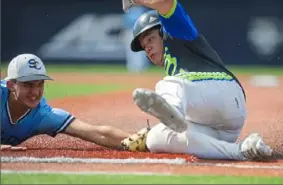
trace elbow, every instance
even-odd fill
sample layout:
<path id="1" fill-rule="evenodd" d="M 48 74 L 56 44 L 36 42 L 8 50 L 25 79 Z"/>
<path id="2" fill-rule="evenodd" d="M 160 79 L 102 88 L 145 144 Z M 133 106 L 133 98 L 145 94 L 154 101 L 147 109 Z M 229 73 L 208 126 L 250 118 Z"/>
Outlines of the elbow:
<path id="1" fill-rule="evenodd" d="M 193 26 L 191 35 L 193 40 L 197 39 L 198 35 L 199 35 L 198 31 L 196 27 L 194 27 Z"/>
<path id="2" fill-rule="evenodd" d="M 161 15 L 166 15 L 171 10 L 173 6 L 176 1 L 177 0 L 153 0 L 149 1 L 145 0 L 137 0 L 138 4 L 140 4 L 144 6 L 149 7 L 149 8 L 157 10 Z"/>
<path id="3" fill-rule="evenodd" d="M 98 135 L 100 136 L 97 136 L 91 139 L 94 144 L 102 146 L 107 146 L 108 140 L 108 138 L 107 137 L 103 135 Z"/>
<path id="4" fill-rule="evenodd" d="M 112 135 L 113 130 L 111 126 L 105 125 L 101 125 L 103 126 L 98 126 L 99 129 L 98 130 L 100 134 L 104 137 L 107 137 Z"/>
<path id="5" fill-rule="evenodd" d="M 198 31 L 195 27 L 191 27 L 190 29 L 185 31 L 185 29 L 183 32 L 176 36 L 178 38 L 188 41 L 192 41 L 197 39 L 199 35 Z"/>
<path id="6" fill-rule="evenodd" d="M 158 9 L 157 9 L 160 14 L 164 16 L 169 16 L 167 17 L 171 16 L 172 12 L 174 12 L 175 9 L 177 4 L 177 0 L 163 0 L 165 1 L 160 4 Z"/>
<path id="7" fill-rule="evenodd" d="M 187 28 L 185 32 L 183 33 L 184 35 L 186 40 L 194 40 L 198 38 L 199 34 L 198 29 L 196 27 L 192 22 L 193 21 L 188 21 L 187 25 L 183 26 Z"/>

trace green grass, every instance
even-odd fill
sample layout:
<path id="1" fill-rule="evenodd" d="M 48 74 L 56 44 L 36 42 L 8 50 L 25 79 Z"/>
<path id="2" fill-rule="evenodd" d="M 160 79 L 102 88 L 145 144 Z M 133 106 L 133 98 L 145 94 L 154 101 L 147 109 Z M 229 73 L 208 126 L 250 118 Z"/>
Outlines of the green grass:
<path id="1" fill-rule="evenodd" d="M 54 83 L 50 82 L 52 83 L 46 83 L 45 86 L 45 90 L 44 95 L 48 100 L 73 96 L 80 96 L 92 94 L 112 92 L 115 91 L 125 89 L 127 88 L 127 86 L 116 84 L 106 84 L 100 85 L 82 84 L 78 84 L 58 83 Z"/>
<path id="2" fill-rule="evenodd" d="M 32 174 L 22 174 L 1 174 L 1 184 L 190 184 L 194 183 L 199 184 L 278 184 L 283 183 L 283 178 L 267 177 L 252 177 L 230 176 L 172 176 L 154 175 L 150 176 L 142 175 L 79 175 L 71 174 L 73 175 L 61 174 L 38 174 L 40 173 Z"/>
<path id="3" fill-rule="evenodd" d="M 46 64 L 46 67 L 49 73 L 59 73 L 57 72 L 63 73 L 74 72 L 93 73 L 127 73 L 127 70 L 125 66 L 123 65 L 105 65 L 85 64 L 64 64 Z M 145 73 L 161 73 L 163 72 L 163 68 L 157 67 L 151 67 L 153 68 L 149 68 Z M 7 69 L 7 64 L 0 64 L 1 69 L 2 71 L 6 71 Z"/>
<path id="4" fill-rule="evenodd" d="M 94 73 L 127 73 L 127 68 L 123 65 L 105 65 L 83 64 L 70 64 L 66 65 L 60 64 L 57 65 L 53 64 L 46 64 L 46 65 L 48 72 L 53 73 L 62 73 L 73 72 Z M 283 66 L 277 66 L 273 67 L 269 66 L 227 66 L 229 70 L 237 74 L 268 74 L 279 75 L 283 75 Z M 163 74 L 164 72 L 163 68 L 153 66 L 146 71 L 142 73 L 144 73 L 155 74 L 153 73 Z M 1 70 L 6 71 L 7 65 L 7 63 L 0 65 L 1 69 Z"/>

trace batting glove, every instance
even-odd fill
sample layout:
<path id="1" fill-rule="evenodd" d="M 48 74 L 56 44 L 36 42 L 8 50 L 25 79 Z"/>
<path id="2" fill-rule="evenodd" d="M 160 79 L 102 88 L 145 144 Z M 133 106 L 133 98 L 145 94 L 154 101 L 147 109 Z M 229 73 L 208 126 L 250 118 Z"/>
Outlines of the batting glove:
<path id="1" fill-rule="evenodd" d="M 128 12 L 130 7 L 134 5 L 135 3 L 134 4 L 133 0 L 122 0 L 123 10 L 124 12 Z"/>

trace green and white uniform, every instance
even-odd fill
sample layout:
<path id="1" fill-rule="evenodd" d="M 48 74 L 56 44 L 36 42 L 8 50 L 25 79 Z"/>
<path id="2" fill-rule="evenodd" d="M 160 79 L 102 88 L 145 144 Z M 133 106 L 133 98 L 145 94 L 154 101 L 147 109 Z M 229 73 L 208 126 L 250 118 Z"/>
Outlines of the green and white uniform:
<path id="1" fill-rule="evenodd" d="M 235 143 L 243 127 L 246 117 L 245 93 L 238 79 L 226 68 L 218 55 L 203 36 L 197 31 L 190 18 L 179 3 L 175 1 L 173 8 L 166 16 L 159 15 L 165 38 L 165 53 L 164 55 L 165 63 L 164 67 L 166 76 L 156 84 L 155 91 L 169 103 L 179 109 L 182 114 L 185 115 L 190 124 L 187 131 L 183 133 L 177 133 L 162 124 L 157 124 L 149 133 L 147 139 L 147 145 L 152 152 L 189 153 L 193 153 L 200 157 L 214 159 L 227 159 L 244 160 L 239 148 L 239 145 Z"/>

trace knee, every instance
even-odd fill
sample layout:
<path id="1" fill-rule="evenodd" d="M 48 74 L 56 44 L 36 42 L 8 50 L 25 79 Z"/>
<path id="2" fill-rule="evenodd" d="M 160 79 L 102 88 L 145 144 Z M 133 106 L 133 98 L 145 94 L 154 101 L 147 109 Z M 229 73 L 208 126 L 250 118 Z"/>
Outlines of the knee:
<path id="1" fill-rule="evenodd" d="M 148 132 L 146 140 L 146 145 L 149 151 L 152 152 L 163 152 L 166 138 L 165 138 L 163 130 L 164 130 L 166 126 L 161 123 L 156 125 Z"/>
<path id="2" fill-rule="evenodd" d="M 163 152 L 168 153 L 186 153 L 188 144 L 187 139 L 185 132 L 183 133 L 178 133 L 161 123 L 154 127 L 150 130 L 147 136 L 146 143 L 146 145 L 149 151 L 155 153 L 159 153 Z"/>
<path id="3" fill-rule="evenodd" d="M 186 103 L 186 99 L 184 91 L 186 91 L 185 90 L 182 84 L 174 78 L 170 79 L 164 79 L 158 82 L 155 87 L 155 92 L 167 101 L 167 103 L 174 106 L 179 109 L 182 113 L 185 112 Z"/>

